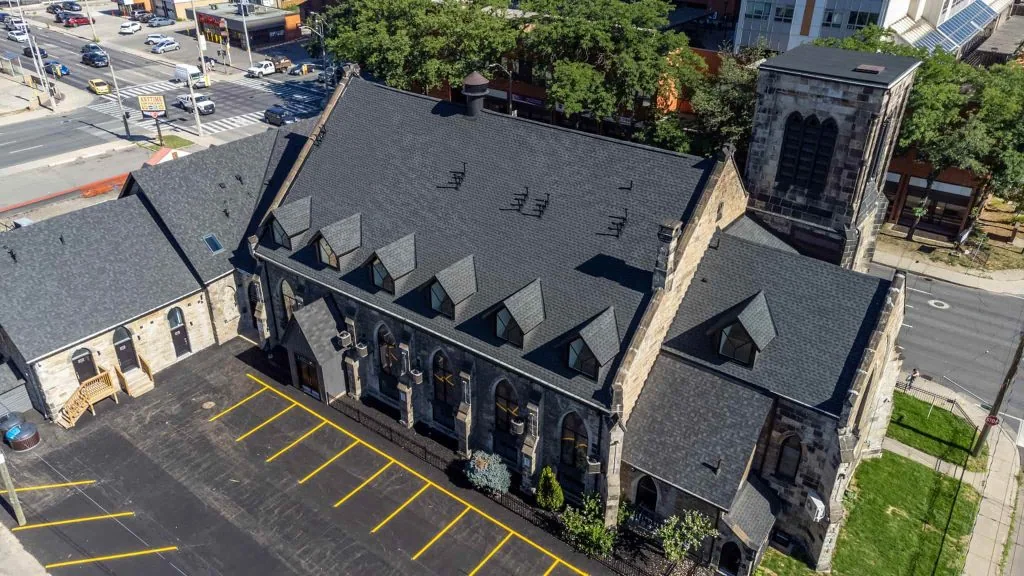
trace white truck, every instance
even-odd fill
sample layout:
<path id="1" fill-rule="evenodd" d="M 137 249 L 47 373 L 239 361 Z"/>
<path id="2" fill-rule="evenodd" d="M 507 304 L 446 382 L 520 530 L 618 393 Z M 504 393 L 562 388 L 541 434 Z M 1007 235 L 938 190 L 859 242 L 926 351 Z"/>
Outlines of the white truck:
<path id="1" fill-rule="evenodd" d="M 273 74 L 278 71 L 270 60 L 265 60 L 256 63 L 247 69 L 246 74 L 248 77 L 261 78 L 265 75 Z"/>
<path id="2" fill-rule="evenodd" d="M 187 64 L 176 64 L 174 71 L 173 80 L 183 83 L 186 87 L 191 80 L 193 88 L 203 88 L 208 87 L 208 82 L 206 77 L 204 77 L 200 69 L 195 66 Z"/>

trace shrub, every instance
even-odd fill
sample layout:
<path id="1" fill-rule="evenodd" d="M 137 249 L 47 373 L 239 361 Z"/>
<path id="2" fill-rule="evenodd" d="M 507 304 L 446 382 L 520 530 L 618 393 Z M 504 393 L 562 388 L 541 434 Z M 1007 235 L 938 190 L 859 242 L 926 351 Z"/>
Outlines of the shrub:
<path id="1" fill-rule="evenodd" d="M 510 475 L 500 456 L 482 451 L 474 451 L 466 465 L 466 476 L 470 483 L 476 488 L 487 492 L 504 493 L 508 491 L 511 481 Z"/>
<path id="2" fill-rule="evenodd" d="M 584 497 L 582 510 L 571 506 L 567 507 L 561 516 L 565 540 L 576 549 L 591 556 L 606 556 L 610 554 L 615 540 L 616 533 L 614 529 L 607 528 L 604 524 L 601 502 L 597 495 L 589 494 Z"/>
<path id="3" fill-rule="evenodd" d="M 661 542 L 667 559 L 672 562 L 677 562 L 684 558 L 689 551 L 698 548 L 706 538 L 718 536 L 718 532 L 708 517 L 700 512 L 688 509 L 681 518 L 674 515 L 665 520 L 655 533 Z"/>
<path id="4" fill-rule="evenodd" d="M 554 512 L 558 512 L 564 506 L 564 497 L 563 492 L 554 472 L 550 466 L 546 466 L 542 469 L 536 495 L 537 503 L 543 509 Z"/>

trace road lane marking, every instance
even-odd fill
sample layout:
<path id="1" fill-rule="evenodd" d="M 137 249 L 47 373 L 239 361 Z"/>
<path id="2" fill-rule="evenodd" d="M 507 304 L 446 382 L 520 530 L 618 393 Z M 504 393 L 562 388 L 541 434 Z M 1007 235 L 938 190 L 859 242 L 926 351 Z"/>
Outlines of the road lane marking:
<path id="1" fill-rule="evenodd" d="M 250 395 L 228 408 L 214 416 L 209 419 L 209 422 L 212 422 L 216 420 L 242 405 L 253 398 L 259 395 L 267 389 L 264 388 Z"/>
<path id="2" fill-rule="evenodd" d="M 292 404 L 269 418 L 247 432 L 235 439 L 235 442 L 239 442 L 271 423 L 281 416 L 293 409 L 296 405 Z"/>
<path id="3" fill-rule="evenodd" d="M 303 478 L 299 480 L 298 484 L 303 484 L 321 471 L 333 462 L 361 443 L 358 441 L 354 441 L 348 446 L 340 451 Z"/>
<path id="4" fill-rule="evenodd" d="M 334 504 L 333 507 L 336 508 L 345 502 L 374 480 L 390 467 L 395 461 L 391 460 L 371 476 L 365 480 L 358 486 Z"/>
<path id="5" fill-rule="evenodd" d="M 9 154 L 13 154 L 17 153 L 31 150 L 43 147 L 45 145 L 37 145 L 35 146 L 29 147 L 17 150 L 14 150 L 7 153 Z"/>
<path id="6" fill-rule="evenodd" d="M 268 463 L 272 461 L 284 453 L 310 436 L 318 430 L 326 425 L 324 422 L 320 422 L 319 424 L 279 451 L 265 460 Z"/>
<path id="7" fill-rule="evenodd" d="M 80 481 L 76 481 L 63 483 L 16 488 L 15 491 L 17 493 L 42 490 L 87 485 L 95 483 L 95 480 L 84 480 Z M 0 490 L 0 494 L 6 494 L 7 490 Z"/>
<path id="8" fill-rule="evenodd" d="M 910 287 L 906 288 L 910 291 L 912 291 L 928 295 L 931 295 L 931 293 L 927 291 L 922 290 Z"/>
<path id="9" fill-rule="evenodd" d="M 425 482 L 431 484 L 433 488 L 444 494 L 453 500 L 467 507 L 480 516 L 504 530 L 512 533 L 519 539 L 553 560 L 559 560 L 561 564 L 580 576 L 588 576 L 586 572 L 563 560 L 553 553 L 522 534 L 514 530 L 499 520 L 468 502 L 444 487 L 430 480 L 422 474 L 405 464 L 392 458 L 386 453 L 361 439 L 338 424 L 326 418 L 307 406 L 299 403 L 284 393 L 270 386 L 251 373 L 246 373 L 247 377 L 272 393 L 290 402 L 294 403 L 307 413 L 325 422 L 331 427 L 363 445 L 372 451 L 390 460 L 408 473 Z"/>
<path id="10" fill-rule="evenodd" d="M 101 562 L 112 560 L 156 554 L 178 550 L 178 546 L 169 546 L 167 547 L 144 550 L 134 552 L 75 560 L 53 563 L 45 565 L 44 568 L 49 569 L 61 567 L 85 564 Z"/>
<path id="11" fill-rule="evenodd" d="M 120 513 L 108 514 L 95 516 L 55 521 L 36 524 L 29 524 L 12 528 L 12 532 L 34 529 L 65 525 L 123 517 L 134 516 L 134 512 L 122 512 Z"/>
<path id="12" fill-rule="evenodd" d="M 8 141 L 10 142 L 6 142 L 0 143 L 0 146 L 4 146 L 17 143 L 19 141 Z"/>
<path id="13" fill-rule="evenodd" d="M 544 573 L 543 576 L 549 576 L 560 563 L 560 561 L 556 559 Z"/>
<path id="14" fill-rule="evenodd" d="M 484 558 L 467 576 L 475 576 L 480 569 L 502 548 L 513 535 L 510 531 L 499 544 L 487 554 Z"/>
<path id="15" fill-rule="evenodd" d="M 424 553 L 438 540 L 447 532 L 464 516 L 472 509 L 468 506 L 463 509 L 461 513 L 452 520 L 412 557 L 412 560 L 416 560 Z"/>
<path id="16" fill-rule="evenodd" d="M 904 324 L 903 322 L 902 327 L 910 328 L 913 328 L 913 326 L 905 323 Z"/>
<path id="17" fill-rule="evenodd" d="M 397 515 L 406 507 L 425 491 L 430 488 L 430 484 L 424 484 L 419 490 L 397 508 L 387 517 L 371 530 L 371 534 L 375 533 Z"/>

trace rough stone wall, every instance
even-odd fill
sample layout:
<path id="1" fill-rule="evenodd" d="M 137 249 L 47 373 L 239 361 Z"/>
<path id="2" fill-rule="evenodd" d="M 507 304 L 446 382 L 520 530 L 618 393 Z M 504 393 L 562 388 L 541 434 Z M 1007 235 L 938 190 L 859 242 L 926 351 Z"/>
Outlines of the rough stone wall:
<path id="1" fill-rule="evenodd" d="M 175 307 L 181 308 L 186 324 L 191 351 L 195 353 L 215 343 L 214 331 L 203 290 L 153 312 L 123 324 L 131 331 L 136 353 L 146 361 L 155 373 L 182 359 L 176 357 L 167 318 L 168 312 Z M 45 405 L 44 414 L 51 418 L 56 414 L 79 385 L 71 360 L 72 353 L 81 348 L 91 349 L 97 369 L 113 371 L 117 360 L 113 344 L 113 328 L 88 340 L 57 352 L 33 364 L 34 382 Z"/>
<path id="2" fill-rule="evenodd" d="M 667 518 L 673 515 L 681 515 L 688 510 L 695 510 L 704 514 L 714 522 L 717 522 L 720 512 L 718 508 L 707 502 L 680 490 L 675 487 L 652 476 L 658 493 L 657 505 L 654 513 L 663 518 Z M 647 474 L 627 464 L 623 464 L 621 468 L 621 484 L 623 488 L 624 499 L 630 502 L 635 502 L 637 483 Z"/>
<path id="3" fill-rule="evenodd" d="M 247 314 L 246 274 L 236 271 L 210 283 L 205 288 L 209 307 L 212 313 L 213 325 L 217 343 L 225 343 L 237 336 L 244 323 L 250 323 Z"/>

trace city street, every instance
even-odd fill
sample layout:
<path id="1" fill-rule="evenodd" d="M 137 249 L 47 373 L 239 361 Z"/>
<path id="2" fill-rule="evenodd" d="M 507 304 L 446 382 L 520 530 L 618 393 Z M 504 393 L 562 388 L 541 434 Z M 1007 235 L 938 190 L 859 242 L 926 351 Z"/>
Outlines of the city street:
<path id="1" fill-rule="evenodd" d="M 121 123 L 95 111 L 85 108 L 58 116 L 44 118 L 33 121 L 0 126 L 0 169 L 116 140 L 124 132 Z"/>

